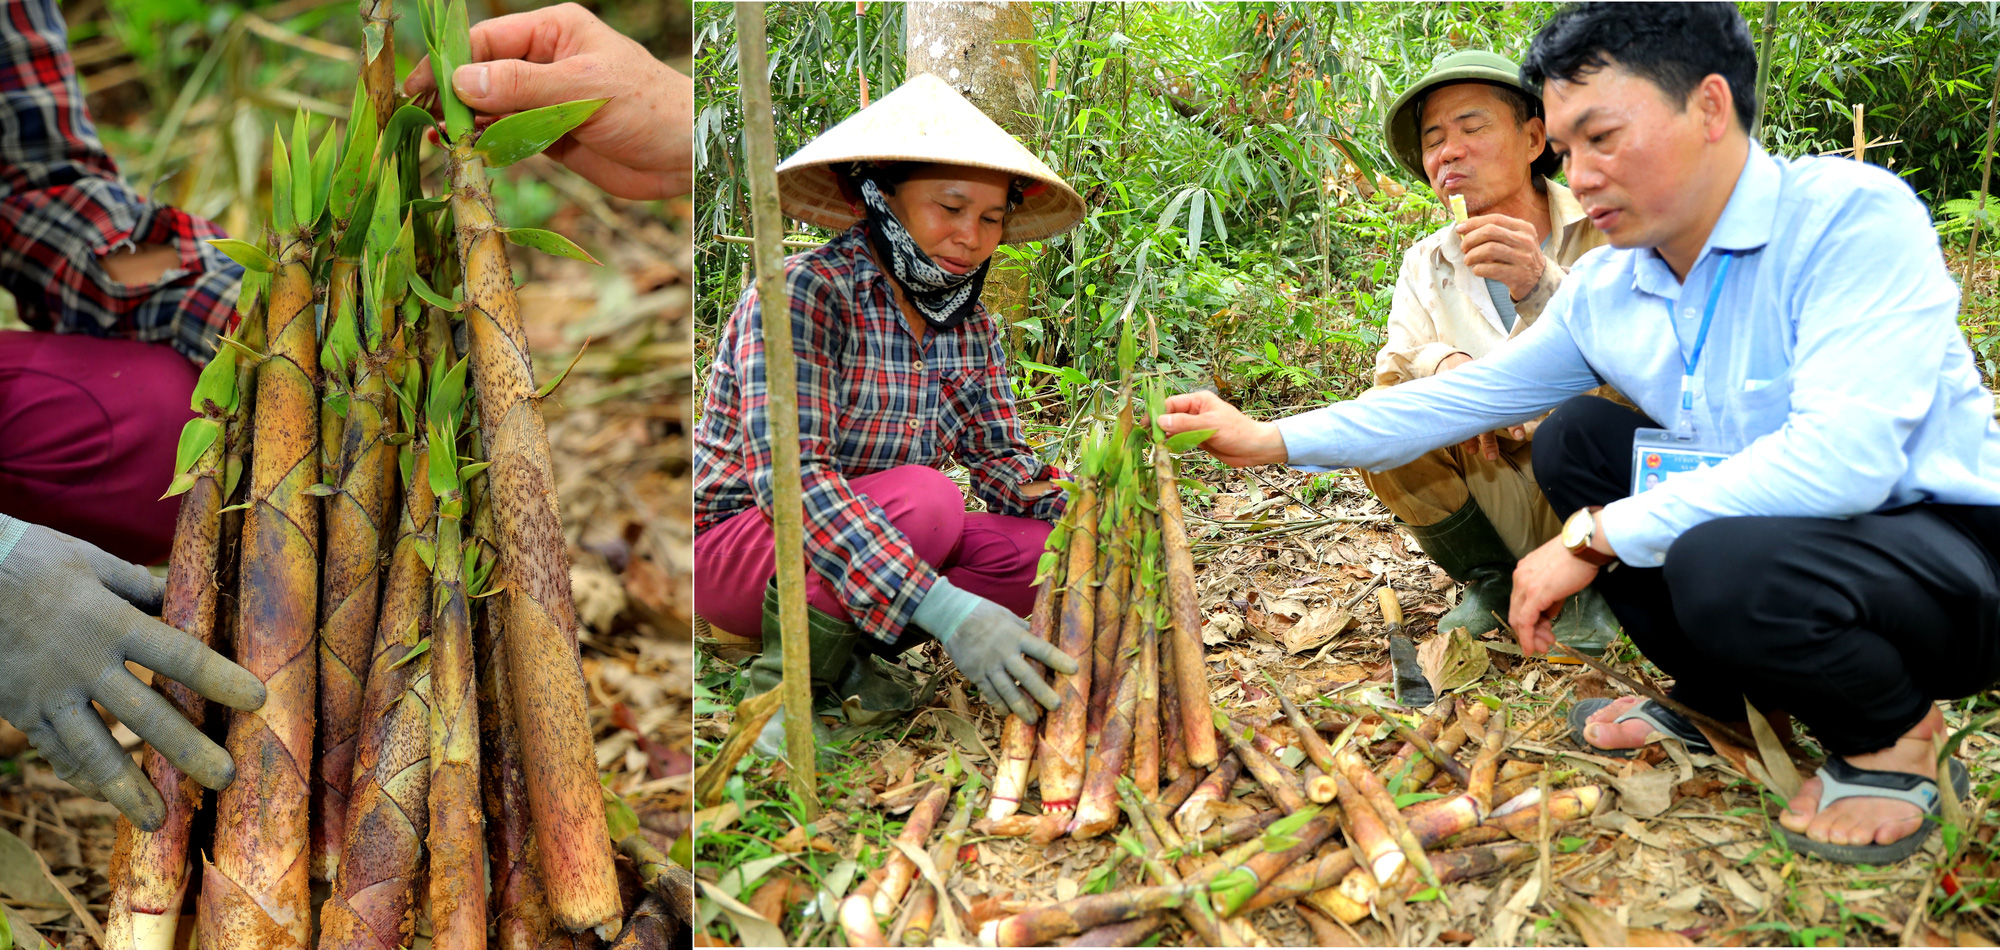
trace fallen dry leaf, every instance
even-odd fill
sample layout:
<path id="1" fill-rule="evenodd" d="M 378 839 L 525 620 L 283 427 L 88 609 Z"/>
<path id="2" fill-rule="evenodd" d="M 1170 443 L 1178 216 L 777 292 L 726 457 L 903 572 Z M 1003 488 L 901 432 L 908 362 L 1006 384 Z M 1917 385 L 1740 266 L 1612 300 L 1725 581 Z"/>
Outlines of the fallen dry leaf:
<path id="1" fill-rule="evenodd" d="M 1619 810 L 1640 818 L 1652 818 L 1664 813 L 1671 804 L 1675 782 L 1673 773 L 1647 768 L 1623 777 L 1613 776 L 1610 781 L 1619 791 Z"/>

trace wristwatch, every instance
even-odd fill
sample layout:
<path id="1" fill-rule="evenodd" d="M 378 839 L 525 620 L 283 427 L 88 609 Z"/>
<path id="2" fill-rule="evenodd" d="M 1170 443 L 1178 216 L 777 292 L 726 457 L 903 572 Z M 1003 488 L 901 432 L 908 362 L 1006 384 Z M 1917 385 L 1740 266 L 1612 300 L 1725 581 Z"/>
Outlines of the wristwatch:
<path id="1" fill-rule="evenodd" d="M 1591 546 L 1594 539 L 1595 525 L 1594 514 L 1602 506 L 1593 506 L 1580 509 L 1566 520 L 1560 535 L 1563 544 L 1571 554 L 1596 566 L 1602 567 L 1617 560 L 1614 556 L 1600 552 Z"/>

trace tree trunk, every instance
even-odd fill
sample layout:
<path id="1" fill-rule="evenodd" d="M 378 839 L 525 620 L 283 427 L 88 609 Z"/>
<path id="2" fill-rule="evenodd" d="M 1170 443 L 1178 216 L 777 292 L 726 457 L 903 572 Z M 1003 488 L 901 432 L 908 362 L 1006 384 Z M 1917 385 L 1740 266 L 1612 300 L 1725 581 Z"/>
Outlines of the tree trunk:
<path id="1" fill-rule="evenodd" d="M 1004 129 L 1026 142 L 1034 141 L 1040 105 L 1035 82 L 1037 71 L 1035 48 L 1025 43 L 1033 38 L 1033 9 L 1028 2 L 982 2 L 978 0 L 946 0 L 908 5 L 906 9 L 906 77 L 929 72 L 946 81 Z M 1027 317 L 1030 302 L 1029 271 L 1026 264 L 1000 261 L 990 270 L 982 300 L 997 322 L 1007 327 Z M 1017 334 L 1009 333 L 1012 348 L 1019 350 Z"/>

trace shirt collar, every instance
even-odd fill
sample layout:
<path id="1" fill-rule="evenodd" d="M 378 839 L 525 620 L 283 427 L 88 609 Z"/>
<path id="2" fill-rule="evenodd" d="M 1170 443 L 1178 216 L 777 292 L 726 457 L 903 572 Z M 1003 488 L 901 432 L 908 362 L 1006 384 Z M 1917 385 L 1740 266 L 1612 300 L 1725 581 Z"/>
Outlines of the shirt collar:
<path id="1" fill-rule="evenodd" d="M 1587 217 L 1579 202 L 1575 199 L 1572 192 L 1564 185 L 1544 178 L 1545 192 L 1549 199 L 1552 225 L 1556 234 L 1566 236 L 1570 229 Z"/>
<path id="2" fill-rule="evenodd" d="M 1699 270 L 1719 249 L 1740 254 L 1762 249 L 1770 241 L 1782 180 L 1779 163 L 1753 140 L 1731 196 L 1692 266 Z M 1679 297 L 1683 286 L 1654 248 L 1635 254 L 1634 288 L 1670 300 Z"/>

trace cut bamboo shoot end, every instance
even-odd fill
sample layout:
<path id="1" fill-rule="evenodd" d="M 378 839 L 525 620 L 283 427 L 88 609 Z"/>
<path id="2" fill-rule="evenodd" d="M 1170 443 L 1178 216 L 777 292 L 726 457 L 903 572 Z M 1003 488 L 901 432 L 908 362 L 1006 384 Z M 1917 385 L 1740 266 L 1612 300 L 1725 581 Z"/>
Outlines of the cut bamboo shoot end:
<path id="1" fill-rule="evenodd" d="M 1468 219 L 1465 201 L 1462 195 L 1449 195 L 1449 203 L 1456 223 L 1465 223 Z"/>

